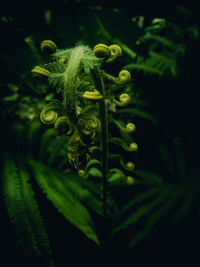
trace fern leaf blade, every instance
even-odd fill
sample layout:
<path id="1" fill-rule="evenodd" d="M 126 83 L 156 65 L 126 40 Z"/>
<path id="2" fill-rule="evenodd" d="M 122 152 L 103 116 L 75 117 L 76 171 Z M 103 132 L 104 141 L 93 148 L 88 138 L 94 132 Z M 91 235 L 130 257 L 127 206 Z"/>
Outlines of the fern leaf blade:
<path id="1" fill-rule="evenodd" d="M 19 170 L 14 162 L 10 156 L 6 155 L 5 160 L 3 172 L 3 184 L 2 188 L 9 217 L 12 225 L 16 233 L 18 239 L 28 253 L 33 256 L 33 258 L 37 263 L 42 262 L 46 266 L 53 267 L 53 262 L 52 255 L 48 238 L 38 207 L 31 184 L 29 182 L 29 173 L 24 169 L 20 166 Z"/>
<path id="2" fill-rule="evenodd" d="M 47 167 L 36 161 L 30 160 L 29 162 L 33 172 L 36 180 L 38 184 L 43 190 L 47 197 L 62 215 L 70 222 L 83 232 L 87 237 L 91 239 L 99 245 L 98 237 L 96 236 L 94 224 L 90 215 L 88 211 L 85 206 L 72 195 L 63 185 L 61 181 L 59 181 L 58 177 L 54 179 L 50 179 L 47 173 Z"/>

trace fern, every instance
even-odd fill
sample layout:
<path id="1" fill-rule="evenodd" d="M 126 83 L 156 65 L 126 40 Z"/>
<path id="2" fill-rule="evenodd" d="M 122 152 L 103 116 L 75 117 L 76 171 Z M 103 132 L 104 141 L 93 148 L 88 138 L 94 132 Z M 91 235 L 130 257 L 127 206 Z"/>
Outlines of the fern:
<path id="1" fill-rule="evenodd" d="M 82 178 L 79 178 L 76 174 L 70 173 L 65 174 L 65 173 L 56 170 L 46 166 L 45 169 L 46 174 L 49 175 L 50 179 L 55 179 L 55 177 L 62 183 L 66 190 L 68 190 L 73 196 L 79 200 L 85 205 L 90 208 L 96 213 L 100 215 L 104 214 L 103 213 L 102 206 L 100 198 L 100 187 L 96 195 L 85 187 L 82 186 L 81 182 Z"/>
<path id="2" fill-rule="evenodd" d="M 64 63 L 62 62 L 50 62 L 52 63 L 44 64 L 43 67 L 48 70 L 51 74 L 63 73 L 66 69 L 66 67 Z"/>
<path id="3" fill-rule="evenodd" d="M 161 176 L 154 173 L 148 171 L 136 170 L 133 172 L 141 179 L 138 179 L 137 184 L 142 185 L 142 184 L 152 186 L 157 186 L 161 185 L 161 187 L 164 183 L 163 182 L 163 178 Z"/>
<path id="4" fill-rule="evenodd" d="M 54 52 L 52 56 L 56 58 L 58 57 L 62 57 L 69 56 L 72 49 L 57 49 L 55 53 Z"/>
<path id="5" fill-rule="evenodd" d="M 179 226 L 186 216 L 188 216 L 190 210 L 192 206 L 192 202 L 194 202 L 198 195 L 200 191 L 200 185 L 195 183 L 191 185 L 185 190 L 185 195 L 184 197 L 185 199 L 183 203 L 179 209 L 177 211 L 176 215 L 172 220 L 175 226 L 178 227 L 180 227 Z"/>
<path id="6" fill-rule="evenodd" d="M 152 189 L 147 192 L 137 196 L 133 201 L 128 204 L 128 207 L 125 207 L 121 215 L 121 222 L 113 229 L 112 234 L 113 235 L 121 230 L 124 230 L 128 228 L 132 227 L 138 223 L 145 217 L 146 222 L 137 232 L 133 234 L 130 242 L 130 246 L 132 246 L 142 239 L 151 231 L 154 226 L 159 220 L 161 218 L 177 203 L 177 199 L 180 197 L 183 192 L 179 187 L 175 186 L 167 186 L 165 187 L 161 187 L 158 189 Z M 147 202 L 147 205 L 143 201 L 154 196 L 154 198 Z M 140 204 L 136 210 L 134 206 L 137 205 L 136 204 Z M 129 211 L 133 209 L 133 212 Z"/>
<path id="7" fill-rule="evenodd" d="M 122 110 L 118 110 L 118 113 L 121 115 L 127 116 L 127 114 L 130 114 L 132 116 L 137 116 L 143 118 L 141 119 L 145 119 L 155 124 L 157 123 L 157 121 L 156 117 L 152 115 L 148 112 L 145 111 L 138 108 L 126 108 Z"/>
<path id="8" fill-rule="evenodd" d="M 52 86 L 52 88 L 57 88 L 57 90 L 58 88 L 57 93 L 61 92 L 58 90 L 61 90 L 64 80 L 63 74 L 59 73 L 55 73 L 57 74 L 51 74 L 51 75 L 48 79 L 50 86 Z"/>
<path id="9" fill-rule="evenodd" d="M 179 194 L 174 194 L 176 195 L 172 195 L 171 198 L 166 201 L 161 208 L 156 210 L 155 212 L 150 215 L 144 224 L 142 229 L 136 233 L 134 237 L 130 240 L 130 247 L 132 247 L 138 242 L 142 240 L 152 229 L 159 220 L 161 218 L 175 205 L 176 201 L 179 196 Z"/>
<path id="10" fill-rule="evenodd" d="M 98 244 L 100 244 L 95 232 L 95 227 L 91 217 L 88 211 L 84 205 L 64 186 L 62 182 L 59 178 L 55 176 L 55 178 L 49 177 L 48 170 L 45 166 L 38 162 L 30 160 L 30 165 L 34 174 L 34 176 L 37 182 L 47 196 L 47 197 L 53 204 L 62 215 L 68 220 L 78 228 L 88 237 L 94 241 Z"/>
<path id="11" fill-rule="evenodd" d="M 66 143 L 67 141 L 67 137 L 63 135 L 64 136 L 62 136 L 55 141 L 57 142 L 55 142 L 51 152 L 48 159 L 48 164 L 51 165 L 52 165 L 56 158 L 59 154 L 59 153 Z"/>
<path id="12" fill-rule="evenodd" d="M 5 201 L 10 219 L 13 227 L 16 233 L 19 240 L 28 253 L 32 254 L 33 258 L 37 263 L 42 262 L 46 266 L 53 266 L 53 262 L 49 243 L 48 238 L 38 207 L 34 194 L 32 187 L 29 181 L 30 179 L 29 174 L 24 167 L 20 163 L 19 170 L 10 155 L 6 154 L 4 158 L 4 166 L 2 176 L 2 188 Z"/>
<path id="13" fill-rule="evenodd" d="M 139 206 L 137 210 L 131 214 L 121 223 L 112 231 L 114 232 L 118 232 L 119 230 L 128 228 L 131 224 L 131 226 L 137 222 L 142 217 L 148 214 L 156 207 L 162 204 L 162 202 L 169 196 L 166 194 L 162 194 L 154 200 L 147 204 L 142 204 L 144 205 Z"/>
<path id="14" fill-rule="evenodd" d="M 62 62 L 50 62 L 52 63 L 45 64 L 42 66 L 50 72 L 50 77 L 48 79 L 50 86 L 52 86 L 52 88 L 57 88 L 57 93 L 58 93 L 63 84 L 64 80 L 63 72 L 65 72 L 66 68 L 65 64 Z"/>
<path id="15" fill-rule="evenodd" d="M 146 73 L 153 74 L 161 75 L 160 76 L 164 74 L 164 72 L 163 71 L 152 66 L 148 64 L 144 63 L 132 63 L 127 65 L 126 64 L 126 68 L 130 70 L 136 69 L 137 70 L 142 70 Z"/>
<path id="16" fill-rule="evenodd" d="M 33 155 L 35 151 L 33 150 L 35 150 L 35 146 L 37 142 L 38 138 L 39 130 L 40 132 L 41 124 L 37 121 L 35 121 L 31 123 L 29 128 L 28 131 L 27 137 L 28 141 L 27 147 L 28 153 L 28 155 Z"/>
<path id="17" fill-rule="evenodd" d="M 137 205 L 141 204 L 149 199 L 150 199 L 154 196 L 159 193 L 160 189 L 161 188 L 153 188 L 143 193 L 141 193 L 137 195 L 131 200 L 126 204 L 124 205 L 123 206 L 120 212 L 121 215 L 128 211 L 129 209 L 133 209 L 133 207 L 135 207 Z"/>
<path id="18" fill-rule="evenodd" d="M 48 150 L 47 152 L 47 147 L 52 139 L 54 136 L 55 138 L 55 130 L 50 128 L 51 129 L 47 129 L 41 136 L 40 141 L 39 151 L 37 157 L 40 160 L 44 160 L 47 156 Z"/>

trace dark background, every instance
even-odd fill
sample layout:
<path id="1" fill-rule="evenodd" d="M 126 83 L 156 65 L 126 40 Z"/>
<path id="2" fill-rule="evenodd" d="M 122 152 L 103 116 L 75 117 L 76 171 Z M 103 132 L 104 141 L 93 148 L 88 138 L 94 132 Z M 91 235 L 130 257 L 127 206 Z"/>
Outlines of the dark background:
<path id="1" fill-rule="evenodd" d="M 99 12 L 115 34 L 119 33 L 124 41 L 131 46 L 132 42 L 136 39 L 137 32 L 133 33 L 127 29 L 122 28 L 131 17 L 138 15 L 143 15 L 147 26 L 154 17 L 164 17 L 184 27 L 184 23 L 177 14 L 177 5 L 181 5 L 189 9 L 194 14 L 190 21 L 199 27 L 200 19 L 200 2 L 195 0 L 186 2 L 180 1 L 57 1 L 52 2 L 42 1 L 26 2 L 26 4 L 11 2 L 5 2 L 1 10 L 1 17 L 6 17 L 8 22 L 1 21 L 1 36 L 0 47 L 1 99 L 9 93 L 3 87 L 8 82 L 19 82 L 22 73 L 28 74 L 33 66 L 37 64 L 37 59 L 32 56 L 24 41 L 27 36 L 32 35 L 37 46 L 44 39 L 52 39 L 62 47 L 73 46 L 81 39 L 91 45 L 98 43 L 100 37 L 95 35 L 96 29 L 92 18 L 94 10 L 88 7 L 101 5 L 104 10 Z M 34 185 L 47 230 L 53 249 L 58 266 L 67 266 L 68 260 L 72 260 L 75 265 L 80 260 L 85 264 L 92 263 L 92 255 L 97 256 L 96 261 L 105 262 L 105 258 L 115 261 L 119 259 L 130 259 L 142 262 L 149 259 L 152 263 L 160 258 L 163 262 L 172 258 L 177 260 L 187 256 L 192 261 L 198 253 L 199 226 L 192 223 L 189 217 L 185 222 L 176 232 L 170 224 L 165 224 L 165 217 L 150 234 L 133 249 L 125 249 L 120 245 L 106 248 L 107 251 L 101 251 L 81 233 L 63 219 L 54 209 L 36 185 Z M 194 164 L 197 168 L 199 161 L 199 94 L 199 39 L 189 43 L 186 38 L 187 52 L 179 63 L 181 70 L 177 78 L 165 77 L 160 80 L 155 77 L 136 74 L 136 85 L 141 87 L 141 98 L 149 101 L 157 110 L 155 114 L 161 125 L 165 123 L 169 136 L 178 137 L 182 140 L 189 164 Z M 164 173 L 162 164 L 158 164 L 159 160 L 155 145 L 156 140 L 168 143 L 164 130 L 160 125 L 154 126 L 148 122 L 144 124 L 139 118 L 137 124 L 137 134 L 136 138 L 141 148 L 141 152 L 138 156 L 138 166 L 147 169 Z M 1 198 L 1 242 L 2 246 L 1 253 L 6 262 L 1 266 L 11 266 L 15 264 L 21 266 L 31 266 L 31 259 L 26 255 L 18 244 L 13 230 L 9 222 L 3 201 Z M 9 110 L 2 110 L 1 118 L 5 136 L 10 126 L 17 118 L 11 115 Z M 47 9 L 51 11 L 52 21 L 48 26 L 45 21 L 44 14 Z M 120 22 L 112 11 L 113 7 L 121 10 Z M 85 25 L 85 31 L 81 31 L 79 25 Z"/>

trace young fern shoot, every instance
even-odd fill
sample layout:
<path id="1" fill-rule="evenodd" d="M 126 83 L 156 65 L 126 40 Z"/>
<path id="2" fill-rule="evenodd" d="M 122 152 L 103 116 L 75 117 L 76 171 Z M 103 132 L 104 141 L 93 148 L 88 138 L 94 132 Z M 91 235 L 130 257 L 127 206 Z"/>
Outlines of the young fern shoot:
<path id="1" fill-rule="evenodd" d="M 101 169 L 98 169 L 98 176 L 102 178 L 102 197 L 104 216 L 107 217 L 107 191 L 108 185 L 114 184 L 118 181 L 130 185 L 134 184 L 134 178 L 126 172 L 132 172 L 135 167 L 134 163 L 129 161 L 125 163 L 123 157 L 119 155 L 120 166 L 126 171 L 124 172 L 118 168 L 109 169 L 109 159 L 116 158 L 114 154 L 113 158 L 109 150 L 109 143 L 117 144 L 125 150 L 131 152 L 137 151 L 138 147 L 136 143 L 128 144 L 119 137 L 112 137 L 108 131 L 108 123 L 114 123 L 120 131 L 131 135 L 135 130 L 135 123 L 129 122 L 124 128 L 114 115 L 109 113 L 109 105 L 114 105 L 117 111 L 117 106 L 122 107 L 128 105 L 130 101 L 130 96 L 124 92 L 117 98 L 105 89 L 105 83 L 106 81 L 121 85 L 131 81 L 131 75 L 129 71 L 125 70 L 120 71 L 118 77 L 114 77 L 103 70 L 104 64 L 111 64 L 117 60 L 122 54 L 121 48 L 115 44 L 108 46 L 104 44 L 98 44 L 92 49 L 88 46 L 81 45 L 73 48 L 63 50 L 57 48 L 57 45 L 52 41 L 46 40 L 41 43 L 41 48 L 42 52 L 47 53 L 53 62 L 39 66 L 35 66 L 32 71 L 33 75 L 39 78 L 48 79 L 49 85 L 59 90 L 56 92 L 62 92 L 62 101 L 54 100 L 45 106 L 40 115 L 41 122 L 48 125 L 53 124 L 58 134 L 64 134 L 68 136 L 68 162 L 76 169 L 81 177 L 87 178 L 91 173 L 91 165 L 99 163 Z M 99 146 L 100 156 L 98 159 L 93 158 L 93 152 Z"/>

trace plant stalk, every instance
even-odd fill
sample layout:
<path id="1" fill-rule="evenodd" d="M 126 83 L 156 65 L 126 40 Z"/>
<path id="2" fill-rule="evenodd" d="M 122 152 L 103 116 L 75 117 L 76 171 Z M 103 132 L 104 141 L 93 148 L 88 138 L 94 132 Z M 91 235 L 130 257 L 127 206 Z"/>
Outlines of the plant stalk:
<path id="1" fill-rule="evenodd" d="M 103 80 L 101 76 L 99 67 L 95 67 L 95 68 L 91 70 L 91 72 L 95 85 L 96 89 L 100 92 L 103 97 L 99 102 L 99 113 L 101 124 L 101 164 L 102 176 L 103 196 L 103 207 L 105 222 L 107 218 L 107 183 L 108 163 L 108 117 L 106 104 L 105 99 L 105 89 Z"/>

